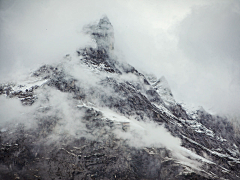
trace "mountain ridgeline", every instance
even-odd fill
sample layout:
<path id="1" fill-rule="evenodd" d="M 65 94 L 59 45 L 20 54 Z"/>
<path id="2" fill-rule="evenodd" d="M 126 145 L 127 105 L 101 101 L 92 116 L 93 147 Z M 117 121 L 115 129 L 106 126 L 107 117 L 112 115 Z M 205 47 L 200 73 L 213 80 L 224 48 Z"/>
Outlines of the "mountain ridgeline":
<path id="1" fill-rule="evenodd" d="M 0 142 L 0 179 L 70 179 L 74 180 L 87 179 L 174 179 L 240 179 L 240 137 L 232 123 L 223 117 L 212 115 L 201 109 L 194 111 L 189 111 L 180 104 L 176 102 L 165 77 L 158 79 L 153 75 L 141 73 L 129 64 L 119 59 L 114 53 L 114 30 L 108 18 L 104 16 L 99 22 L 88 25 L 83 28 L 83 32 L 90 36 L 95 43 L 95 47 L 89 46 L 78 49 L 74 55 L 67 54 L 58 64 L 44 65 L 32 73 L 21 82 L 11 82 L 0 85 L 0 97 L 6 111 L 11 111 L 10 115 L 1 116 Z"/>

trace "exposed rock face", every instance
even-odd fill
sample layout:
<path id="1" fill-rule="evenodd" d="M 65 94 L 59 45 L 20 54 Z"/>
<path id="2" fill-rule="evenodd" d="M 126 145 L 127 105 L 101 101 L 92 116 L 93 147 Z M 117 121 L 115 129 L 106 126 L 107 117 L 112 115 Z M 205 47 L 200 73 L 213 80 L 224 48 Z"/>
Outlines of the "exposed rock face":
<path id="1" fill-rule="evenodd" d="M 44 65 L 30 75 L 33 81 L 17 84 L 1 84 L 0 89 L 0 95 L 5 97 L 9 100 L 16 98 L 20 99 L 25 108 L 33 107 L 34 111 L 28 112 L 24 117 L 30 119 L 34 125 L 28 128 L 24 122 L 4 124 L 0 132 L 1 136 L 0 163 L 0 179 L 240 179 L 240 138 L 236 136 L 232 124 L 226 119 L 212 115 L 202 110 L 197 111 L 194 115 L 189 115 L 183 107 L 175 101 L 165 78 L 158 80 L 152 76 L 142 74 L 133 67 L 126 63 L 120 63 L 113 55 L 114 43 L 113 28 L 107 17 L 103 17 L 96 25 L 85 26 L 85 32 L 95 39 L 97 48 L 89 47 L 78 50 L 75 59 L 69 58 L 65 63 L 57 65 Z M 157 131 L 155 137 L 150 136 L 151 131 L 163 125 L 170 132 L 158 137 Z M 170 137 L 179 140 L 182 146 L 170 145 L 162 139 Z M 156 139 L 152 145 L 143 139 L 151 140 Z M 155 123 L 153 129 L 146 128 L 153 122 Z M 143 145 L 131 143 L 132 138 L 136 141 Z M 157 144 L 158 138 L 162 145 Z"/>
<path id="2" fill-rule="evenodd" d="M 114 48 L 114 33 L 113 28 L 108 18 L 106 16 L 102 18 L 97 25 L 89 25 L 84 28 L 84 30 L 86 33 L 91 35 L 91 36 L 96 42 L 98 50 L 102 51 L 104 54 L 106 51 L 113 50 Z"/>

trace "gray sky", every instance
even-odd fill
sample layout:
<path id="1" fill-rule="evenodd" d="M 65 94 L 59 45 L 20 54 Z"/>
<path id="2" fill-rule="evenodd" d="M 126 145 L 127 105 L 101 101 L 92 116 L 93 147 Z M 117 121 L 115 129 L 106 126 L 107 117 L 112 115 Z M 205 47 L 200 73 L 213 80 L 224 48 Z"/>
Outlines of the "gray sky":
<path id="1" fill-rule="evenodd" d="M 35 68 L 45 63 L 51 63 L 59 61 L 66 54 L 75 52 L 77 48 L 91 43 L 91 39 L 81 33 L 82 27 L 90 22 L 97 21 L 104 13 L 108 16 L 113 25 L 115 32 L 115 42 L 116 52 L 130 64 L 149 73 L 153 73 L 160 77 L 164 75 L 168 81 L 176 99 L 191 104 L 200 105 L 215 112 L 240 114 L 240 3 L 236 0 L 171 0 L 167 1 L 163 0 L 54 0 L 0 0 L 0 77 L 1 83 L 9 78 L 16 79 L 23 73 Z"/>

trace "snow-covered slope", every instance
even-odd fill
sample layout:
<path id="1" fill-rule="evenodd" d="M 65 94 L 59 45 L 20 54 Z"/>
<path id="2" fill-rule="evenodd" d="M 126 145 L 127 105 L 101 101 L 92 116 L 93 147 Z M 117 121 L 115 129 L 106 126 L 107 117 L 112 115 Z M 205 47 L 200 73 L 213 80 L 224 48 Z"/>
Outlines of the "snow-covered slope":
<path id="1" fill-rule="evenodd" d="M 35 179 L 165 179 L 238 179 L 240 175 L 239 171 L 240 167 L 240 138 L 235 136 L 233 127 L 227 120 L 221 117 L 212 115 L 203 110 L 197 110 L 191 114 L 180 104 L 176 102 L 166 79 L 163 77 L 158 80 L 154 75 L 145 75 L 139 72 L 135 68 L 123 61 L 119 62 L 114 54 L 114 37 L 113 28 L 108 18 L 104 17 L 96 24 L 85 26 L 84 31 L 91 36 L 96 43 L 94 47 L 87 47 L 81 48 L 74 54 L 66 56 L 64 61 L 56 65 L 45 65 L 30 74 L 24 82 L 1 84 L 0 89 L 1 100 L 12 102 L 16 99 L 20 100 L 25 109 L 21 121 L 17 120 L 15 115 L 7 124 L 1 124 L 1 149 L 0 153 L 1 161 L 0 178 L 5 179 Z M 32 126 L 26 126 L 30 119 Z M 3 107 L 8 108 L 8 103 Z"/>

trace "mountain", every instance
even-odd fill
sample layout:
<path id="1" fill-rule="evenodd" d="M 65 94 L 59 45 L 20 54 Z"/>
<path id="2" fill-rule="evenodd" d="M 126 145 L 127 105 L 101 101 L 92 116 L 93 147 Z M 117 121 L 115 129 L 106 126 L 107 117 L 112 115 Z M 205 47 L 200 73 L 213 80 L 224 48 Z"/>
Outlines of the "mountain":
<path id="1" fill-rule="evenodd" d="M 130 65 L 117 57 L 114 53 L 114 33 L 112 25 L 107 17 L 103 17 L 98 23 L 88 25 L 84 27 L 84 32 L 92 38 L 95 43 L 95 47 L 88 46 L 77 50 L 73 55 L 67 54 L 59 63 L 43 65 L 20 82 L 11 82 L 0 85 L 1 112 L 0 178 L 5 179 L 118 179 L 230 179 L 240 179 L 240 138 L 231 122 L 226 118 L 209 114 L 203 108 L 192 112 L 184 107 L 175 100 L 167 81 L 164 77 L 158 79 L 153 75 L 145 74 L 140 72 Z"/>

